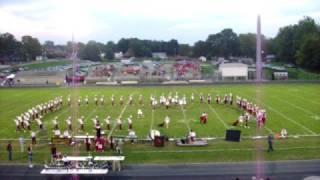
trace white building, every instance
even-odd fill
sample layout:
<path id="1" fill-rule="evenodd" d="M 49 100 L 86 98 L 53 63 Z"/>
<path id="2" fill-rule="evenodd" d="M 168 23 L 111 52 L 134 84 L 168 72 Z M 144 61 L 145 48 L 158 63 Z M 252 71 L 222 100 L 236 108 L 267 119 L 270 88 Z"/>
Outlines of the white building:
<path id="1" fill-rule="evenodd" d="M 36 61 L 43 61 L 44 60 L 43 56 L 36 56 Z"/>
<path id="2" fill-rule="evenodd" d="M 163 59 L 167 59 L 168 58 L 166 53 L 164 52 L 153 52 L 152 55 L 153 58 Z"/>
<path id="3" fill-rule="evenodd" d="M 248 80 L 248 65 L 240 63 L 226 63 L 224 64 L 220 64 L 219 69 L 220 75 L 221 73 L 222 80 L 226 79 L 230 79 L 231 78 L 235 80 L 240 79 Z"/>
<path id="4" fill-rule="evenodd" d="M 205 62 L 207 61 L 207 58 L 203 56 L 200 56 L 199 59 L 200 61 Z"/>
<path id="5" fill-rule="evenodd" d="M 117 59 L 121 59 L 123 57 L 123 53 L 121 51 L 119 52 L 115 52 L 114 54 L 114 58 Z"/>

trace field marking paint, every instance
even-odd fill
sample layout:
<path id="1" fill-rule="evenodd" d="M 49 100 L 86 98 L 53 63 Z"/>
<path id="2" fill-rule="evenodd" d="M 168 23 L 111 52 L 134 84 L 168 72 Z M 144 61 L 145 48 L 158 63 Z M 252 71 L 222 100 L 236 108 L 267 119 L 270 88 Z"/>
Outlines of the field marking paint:
<path id="1" fill-rule="evenodd" d="M 274 132 L 269 128 L 265 125 L 263 127 L 270 133 L 274 134 Z M 222 93 L 220 92 L 222 91 L 216 90 L 218 93 L 218 94 Z M 232 94 L 236 94 L 234 92 L 230 91 Z M 237 108 L 237 110 L 240 110 L 241 112 L 243 111 Z M 233 106 L 232 106 L 230 107 L 235 107 Z"/>
<path id="2" fill-rule="evenodd" d="M 130 101 L 128 100 L 126 104 L 120 113 L 118 117 L 118 118 L 115 119 L 114 124 L 112 128 L 107 137 L 108 137 L 108 140 L 112 134 L 117 126 L 117 121 L 121 116 L 122 118 L 123 113 L 124 113 L 128 106 Z M 135 91 L 134 93 L 132 93 L 128 96 L 131 96 L 135 94 Z"/>
<path id="3" fill-rule="evenodd" d="M 183 122 L 184 122 L 188 130 L 189 133 L 191 130 L 189 123 L 189 120 L 187 123 L 187 117 L 186 116 L 185 109 L 183 109 L 183 105 L 179 105 L 181 109 L 181 111 L 183 115 L 184 119 L 183 117 Z"/>
<path id="4" fill-rule="evenodd" d="M 274 134 L 274 132 L 265 125 L 263 127 L 270 133 Z"/>
<path id="5" fill-rule="evenodd" d="M 222 119 L 219 114 L 218 114 L 214 108 L 212 108 L 208 103 L 208 106 L 210 109 L 216 116 L 219 120 L 224 126 L 227 130 L 229 127 Z"/>
<path id="6" fill-rule="evenodd" d="M 182 107 L 184 106 L 179 104 L 178 106 L 180 106 L 180 111 L 182 112 L 183 116 L 183 122 L 186 126 L 188 130 L 189 133 L 191 130 L 190 126 L 189 121 L 187 123 L 187 117 L 186 116 L 185 109 Z M 176 91 L 178 90 L 174 89 L 175 92 L 178 92 Z M 185 107 L 186 109 L 186 106 Z"/>
<path id="7" fill-rule="evenodd" d="M 293 95 L 289 93 L 285 94 L 288 95 L 289 95 L 289 96 L 297 98 L 302 100 L 306 102 L 309 102 L 315 104 L 320 105 L 320 103 L 315 101 L 310 100 L 306 98 L 300 97 L 302 96 L 294 95 Z M 284 92 L 282 91 L 277 91 L 279 92 Z M 281 93 L 283 94 L 285 93 Z"/>
<path id="8" fill-rule="evenodd" d="M 197 152 L 201 153 L 206 152 L 215 152 L 232 151 L 252 151 L 252 152 L 256 150 L 255 148 L 224 148 L 222 149 L 205 149 L 193 150 L 195 149 L 189 150 L 175 150 L 177 151 L 171 150 L 167 150 L 169 151 L 163 150 L 155 150 L 137 151 L 132 151 L 129 153 L 193 153 Z M 305 147 L 298 147 L 280 148 L 275 149 L 277 150 L 288 150 L 311 149 L 319 149 L 320 147 L 320 146 L 309 146 Z M 266 150 L 268 149 L 263 149 Z"/>
<path id="9" fill-rule="evenodd" d="M 91 111 L 89 115 L 84 119 L 84 122 L 86 122 L 93 114 L 94 113 L 97 111 L 96 108 L 95 109 Z"/>
<path id="10" fill-rule="evenodd" d="M 154 124 L 154 115 L 156 107 L 155 108 L 154 110 L 151 104 L 151 112 L 152 110 L 151 116 L 151 118 L 150 129 L 149 131 L 150 133 L 153 128 Z M 153 94 L 150 95 L 154 96 L 155 99 L 157 99 L 156 94 L 156 89 L 155 91 L 154 89 Z"/>
<path id="11" fill-rule="evenodd" d="M 314 135 L 316 135 L 316 133 L 305 126 L 299 123 L 293 119 L 290 118 L 281 112 L 275 109 L 270 106 L 269 106 L 264 103 L 260 102 L 260 104 L 261 104 L 265 107 L 266 107 L 270 110 L 278 114 L 284 118 L 299 126 L 310 133 Z M 246 99 L 252 99 L 254 98 L 250 98 L 250 97 L 246 95 L 244 96 L 248 98 Z M 255 102 L 257 102 L 256 99 Z"/>
<path id="12" fill-rule="evenodd" d="M 302 86 L 298 87 L 297 87 L 293 89 L 293 92 L 301 92 L 309 94 L 316 97 L 319 97 L 319 94 L 315 93 L 311 90 L 311 92 L 309 88 L 301 87 Z M 285 88 L 280 88 L 283 89 Z M 305 89 L 300 89 L 303 88 Z"/>
<path id="13" fill-rule="evenodd" d="M 188 149 L 182 150 L 160 150 L 148 150 L 144 151 L 139 150 L 135 151 L 130 151 L 130 153 L 138 154 L 141 153 L 197 153 L 210 152 L 214 152 L 233 151 L 252 151 L 252 152 L 256 149 L 252 148 L 225 148 L 221 149 L 197 149 L 199 150 L 192 149 L 186 150 Z M 279 148 L 275 149 L 278 151 L 295 150 L 300 150 L 309 149 L 307 150 L 319 149 L 320 147 L 316 146 L 309 146 L 303 147 L 297 146 L 297 147 Z M 41 151 L 37 151 L 36 154 L 47 153 L 42 151 Z M 20 153 L 20 150 L 16 150 L 12 152 L 19 153 Z M 0 150 L 0 152 L 4 152 L 7 150 Z M 39 147 L 40 145 L 41 144 L 36 145 Z M 267 149 L 263 149 L 263 150 L 267 151 Z"/>
<path id="14" fill-rule="evenodd" d="M 229 127 L 222 119 L 219 114 L 215 111 L 216 110 L 209 105 L 211 104 L 207 104 L 211 111 L 215 114 L 219 121 L 223 124 L 226 129 L 230 128 Z M 197 96 L 200 96 L 199 92 L 197 90 L 193 89 L 193 91 L 197 94 L 199 95 Z"/>
<path id="15" fill-rule="evenodd" d="M 153 129 L 154 121 L 154 111 L 156 110 L 152 109 L 151 117 L 152 115 L 151 119 L 150 128 L 150 133 L 152 129 Z"/>
<path id="16" fill-rule="evenodd" d="M 312 112 L 300 106 L 298 106 L 289 102 L 289 101 L 279 98 L 270 96 L 273 98 L 283 102 L 302 111 L 313 116 L 317 116 L 318 114 Z"/>
<path id="17" fill-rule="evenodd" d="M 319 121 L 320 120 L 320 116 L 314 115 L 316 116 L 311 116 L 311 118 L 313 118 L 315 120 Z"/>
<path id="18" fill-rule="evenodd" d="M 32 105 L 32 104 L 36 104 L 32 106 L 33 107 L 42 103 L 40 102 L 43 100 L 40 100 L 36 101 L 36 103 L 33 101 L 29 102 L 31 103 L 25 104 L 22 106 L 16 106 L 20 108 L 20 107 L 24 107 L 22 108 L 26 110 L 22 110 L 24 111 L 21 113 L 23 113 L 27 111 L 28 111 L 28 107 Z M 16 110 L 18 109 L 15 108 L 11 109 L 12 110 L 5 112 L 10 115 L 12 115 L 10 114 L 14 112 L 15 113 L 17 112 Z M 53 98 L 57 97 L 58 94 L 55 95 L 55 96 L 48 98 L 50 99 L 44 102 L 48 102 L 48 101 L 53 99 Z M 16 113 L 19 115 L 22 114 L 20 113 Z M 30 97 L 32 96 L 27 96 Z"/>
<path id="19" fill-rule="evenodd" d="M 309 134 L 297 134 L 295 135 L 289 135 L 288 138 L 292 138 L 309 137 L 320 137 L 320 134 L 313 135 Z M 267 136 L 259 136 L 261 137 L 253 136 L 241 136 L 241 139 L 260 139 L 267 138 Z M 202 137 L 201 139 L 213 140 L 224 139 L 225 139 L 225 136 L 217 136 L 215 137 Z M 18 138 L 14 138 L 8 139 L 1 138 L 0 141 L 19 141 L 19 139 Z M 36 139 L 43 140 L 47 140 L 49 143 L 51 140 L 50 138 L 46 138 L 42 139 L 43 138 L 38 138 Z M 171 138 L 168 140 L 171 141 L 170 139 L 177 140 L 181 139 L 179 138 L 175 138 L 177 139 Z M 147 140 L 145 139 L 137 139 L 140 140 Z M 29 141 L 29 139 L 24 139 L 27 141 Z M 46 142 L 45 144 L 47 144 Z"/>
<path id="20" fill-rule="evenodd" d="M 16 96 L 20 97 L 20 96 L 24 97 L 28 97 L 28 99 L 35 96 L 35 94 L 30 95 L 29 93 L 31 92 L 25 92 L 23 93 L 19 93 L 12 95 L 6 99 L 7 101 L 11 99 L 14 99 L 14 101 L 10 101 L 13 103 L 7 104 L 9 103 L 5 103 L 0 106 L 0 108 L 3 108 L 4 106 L 7 107 L 14 106 L 18 103 L 20 102 L 20 98 L 17 98 L 16 100 Z M 2 102 L 4 102 L 3 100 Z M 26 95 L 28 96 L 25 96 Z"/>

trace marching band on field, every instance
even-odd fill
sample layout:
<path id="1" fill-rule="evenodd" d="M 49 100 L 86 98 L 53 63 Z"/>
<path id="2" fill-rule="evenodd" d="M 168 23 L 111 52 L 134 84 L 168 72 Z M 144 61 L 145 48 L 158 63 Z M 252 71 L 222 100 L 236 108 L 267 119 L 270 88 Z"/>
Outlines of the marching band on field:
<path id="1" fill-rule="evenodd" d="M 14 119 L 16 127 L 16 131 L 26 130 L 31 131 L 31 122 L 36 122 L 40 130 L 44 129 L 42 120 L 44 116 L 50 112 L 54 112 L 60 110 L 63 104 L 63 99 L 61 95 L 45 103 L 39 104 L 31 108 Z M 236 104 L 239 109 L 243 111 L 236 121 L 232 123 L 233 127 L 239 125 L 249 129 L 248 123 L 255 117 L 258 128 L 266 124 L 266 111 L 255 104 L 240 96 L 236 96 Z M 150 104 L 153 110 L 157 108 L 163 107 L 167 110 L 175 106 L 180 106 L 183 110 L 187 105 L 188 101 L 186 95 L 179 96 L 178 92 L 173 93 L 171 92 L 166 96 L 162 93 L 157 99 L 155 95 L 150 95 Z M 69 116 L 65 121 L 68 128 L 63 132 L 64 136 L 69 136 L 69 131 L 73 131 L 73 129 L 79 129 L 80 131 L 84 131 L 85 118 L 82 116 L 77 119 L 79 127 L 77 128 L 73 128 L 72 118 Z M 106 125 L 104 126 L 100 123 L 98 115 L 92 119 L 95 129 L 100 132 L 102 126 L 108 130 L 112 130 L 111 118 L 108 114 L 104 120 Z M 221 97 L 220 95 L 216 95 L 215 100 L 216 104 L 233 105 L 233 97 L 232 92 Z M 144 106 L 144 97 L 140 94 L 137 102 L 140 106 L 137 111 L 137 119 L 143 118 L 144 115 L 142 110 Z M 57 116 L 52 120 L 54 136 L 61 136 L 58 118 Z M 205 97 L 204 93 L 199 93 L 199 97 L 200 103 L 205 103 L 205 99 L 209 106 L 212 102 L 212 97 L 210 93 Z M 103 95 L 99 97 L 95 94 L 93 101 L 96 106 L 103 105 L 106 103 Z M 123 117 L 120 117 L 114 120 L 114 126 L 121 131 L 123 128 Z M 128 130 L 133 134 L 133 115 L 128 115 L 127 120 Z M 208 119 L 208 114 L 204 111 L 200 116 L 200 124 L 206 124 Z M 162 122 L 159 126 L 169 128 L 170 118 L 167 114 Z M 132 105 L 135 103 L 132 95 L 128 96 L 128 105 Z M 36 144 L 36 132 L 32 131 L 31 134 L 32 142 Z M 69 94 L 66 99 L 67 100 L 66 105 L 71 106 L 72 104 L 72 100 Z M 122 94 L 119 99 L 119 105 L 124 105 L 125 98 Z M 112 107 L 116 105 L 115 97 L 113 94 L 110 99 Z M 74 100 L 78 106 L 82 105 L 81 95 L 79 98 Z M 89 97 L 85 95 L 83 102 L 85 105 L 89 105 Z M 192 93 L 189 99 L 191 103 L 194 103 L 195 99 L 194 93 Z"/>

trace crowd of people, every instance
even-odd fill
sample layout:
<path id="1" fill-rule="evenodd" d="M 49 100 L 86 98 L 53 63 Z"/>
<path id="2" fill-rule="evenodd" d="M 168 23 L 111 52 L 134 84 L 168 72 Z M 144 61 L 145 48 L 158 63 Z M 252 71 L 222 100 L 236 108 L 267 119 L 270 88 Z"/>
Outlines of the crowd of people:
<path id="1" fill-rule="evenodd" d="M 256 119 L 256 123 L 259 128 L 263 127 L 266 123 L 266 110 L 260 107 L 254 103 L 249 101 L 246 99 L 239 96 L 237 96 L 236 99 L 236 103 L 238 108 L 243 112 L 234 123 L 232 123 L 233 126 L 237 126 L 238 125 L 242 126 L 246 128 L 249 128 L 249 122 L 253 119 L 255 118 Z"/>
<path id="2" fill-rule="evenodd" d="M 197 79 L 200 74 L 200 68 L 199 64 L 192 62 L 188 62 L 182 61 L 184 62 L 178 62 L 173 65 L 173 69 L 177 79 L 182 79 L 186 77 L 189 73 L 191 76 L 191 78 L 196 79 Z"/>
<path id="3" fill-rule="evenodd" d="M 113 65 L 100 65 L 102 66 L 97 66 L 93 68 L 91 72 L 89 74 L 90 76 L 95 77 L 110 77 L 114 74 L 115 68 Z"/>

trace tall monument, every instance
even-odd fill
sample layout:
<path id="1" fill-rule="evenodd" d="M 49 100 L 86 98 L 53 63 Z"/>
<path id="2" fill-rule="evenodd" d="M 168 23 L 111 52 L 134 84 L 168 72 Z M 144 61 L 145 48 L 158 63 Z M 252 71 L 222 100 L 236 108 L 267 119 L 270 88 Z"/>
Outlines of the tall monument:
<path id="1" fill-rule="evenodd" d="M 257 22 L 257 26 L 256 43 L 256 81 L 261 81 L 262 79 L 262 65 L 261 48 L 261 28 L 260 15 L 258 15 Z"/>

